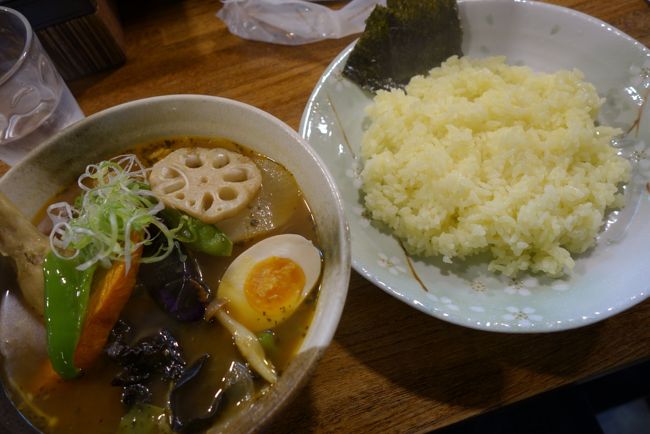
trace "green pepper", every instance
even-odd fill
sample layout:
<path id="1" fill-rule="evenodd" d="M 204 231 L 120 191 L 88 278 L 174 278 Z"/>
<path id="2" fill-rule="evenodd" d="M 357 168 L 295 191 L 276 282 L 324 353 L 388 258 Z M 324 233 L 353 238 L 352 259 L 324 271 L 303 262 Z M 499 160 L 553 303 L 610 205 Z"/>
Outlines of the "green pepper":
<path id="1" fill-rule="evenodd" d="M 147 404 L 138 404 L 133 407 L 121 418 L 117 434 L 171 434 L 172 431 L 167 423 L 167 416 L 165 410 L 159 407 Z"/>
<path id="2" fill-rule="evenodd" d="M 74 355 L 86 313 L 92 279 L 96 266 L 92 266 L 88 270 L 80 271 L 76 269 L 80 261 L 59 258 L 51 251 L 45 258 L 43 266 L 45 282 L 45 315 L 47 335 L 47 350 L 53 368 L 63 379 L 70 379 L 76 377 L 80 371 L 74 366 Z"/>
<path id="3" fill-rule="evenodd" d="M 173 209 L 166 209 L 162 211 L 163 217 L 169 225 L 171 229 L 177 230 L 176 239 L 184 243 L 189 247 L 195 250 L 215 256 L 230 256 L 232 252 L 233 243 L 225 234 L 214 225 L 205 223 L 194 217 L 184 214 L 177 210 Z"/>
<path id="4" fill-rule="evenodd" d="M 274 354 L 277 350 L 277 345 L 275 336 L 272 330 L 265 330 L 258 334 L 257 336 L 260 343 L 264 349 L 266 354 L 270 355 Z"/>

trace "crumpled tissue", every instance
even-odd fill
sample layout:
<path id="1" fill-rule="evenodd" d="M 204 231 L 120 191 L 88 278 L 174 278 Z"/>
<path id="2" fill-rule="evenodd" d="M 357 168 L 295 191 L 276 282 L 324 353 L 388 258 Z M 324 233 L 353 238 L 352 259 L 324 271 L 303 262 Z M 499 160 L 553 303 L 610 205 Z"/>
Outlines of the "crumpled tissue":
<path id="1" fill-rule="evenodd" d="M 335 39 L 364 31 L 366 19 L 377 4 L 385 5 L 385 0 L 352 0 L 341 9 L 335 10 L 323 5 L 301 0 L 222 0 L 223 8 L 216 14 L 227 26 L 230 32 L 245 39 L 254 40 L 286 45 L 298 45 L 310 43 L 326 39 Z"/>

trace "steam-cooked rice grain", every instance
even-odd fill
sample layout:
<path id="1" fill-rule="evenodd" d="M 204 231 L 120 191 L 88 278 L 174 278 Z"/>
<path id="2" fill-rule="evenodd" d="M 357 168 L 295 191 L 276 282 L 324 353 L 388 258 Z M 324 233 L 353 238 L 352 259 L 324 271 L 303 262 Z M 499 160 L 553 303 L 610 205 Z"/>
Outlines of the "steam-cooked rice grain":
<path id="1" fill-rule="evenodd" d="M 470 59 L 452 57 L 427 76 L 415 76 L 405 90 L 380 91 L 368 111 L 371 124 L 362 141 L 363 170 L 362 175 L 366 206 L 374 219 L 386 223 L 403 242 L 410 253 L 427 256 L 442 255 L 445 262 L 490 250 L 493 256 L 488 268 L 510 275 L 526 270 L 558 275 L 574 267 L 571 253 L 582 253 L 593 245 L 607 208 L 622 205 L 617 186 L 629 178 L 630 165 L 608 143 L 619 130 L 594 124 L 601 101 L 592 85 L 583 81 L 580 71 L 560 71 L 553 74 L 535 74 L 529 68 L 505 65 L 505 58 Z"/>

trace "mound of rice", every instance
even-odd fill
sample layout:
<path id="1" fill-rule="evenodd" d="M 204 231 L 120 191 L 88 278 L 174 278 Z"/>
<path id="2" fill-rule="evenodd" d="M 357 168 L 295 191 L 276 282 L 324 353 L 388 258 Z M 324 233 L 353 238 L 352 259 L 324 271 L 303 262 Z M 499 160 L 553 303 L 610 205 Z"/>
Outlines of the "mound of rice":
<path id="1" fill-rule="evenodd" d="M 575 266 L 571 255 L 583 252 L 592 246 L 601 227 L 606 209 L 623 205 L 618 186 L 629 179 L 630 164 L 610 146 L 610 140 L 619 130 L 594 124 L 601 101 L 592 85 L 583 81 L 580 71 L 562 71 L 552 74 L 536 74 L 528 68 L 506 65 L 503 57 L 476 59 L 452 57 L 425 76 L 415 76 L 405 90 L 380 91 L 367 111 L 372 122 L 362 141 L 363 170 L 361 174 L 366 206 L 373 219 L 386 223 L 403 242 L 409 253 L 424 256 L 442 255 L 445 262 L 487 251 L 493 256 L 488 268 L 512 276 L 526 270 L 560 276 Z"/>

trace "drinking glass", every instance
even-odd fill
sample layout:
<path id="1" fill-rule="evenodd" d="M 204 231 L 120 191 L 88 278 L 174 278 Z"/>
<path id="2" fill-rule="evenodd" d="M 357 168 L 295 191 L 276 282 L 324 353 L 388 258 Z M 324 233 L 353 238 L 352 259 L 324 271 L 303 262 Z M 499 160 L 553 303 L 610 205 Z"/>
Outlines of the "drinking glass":
<path id="1" fill-rule="evenodd" d="M 25 154 L 59 130 L 84 117 L 83 113 L 71 93 L 42 47 L 26 18 L 15 10 L 0 6 L 0 159 L 11 165 L 19 161 Z"/>

